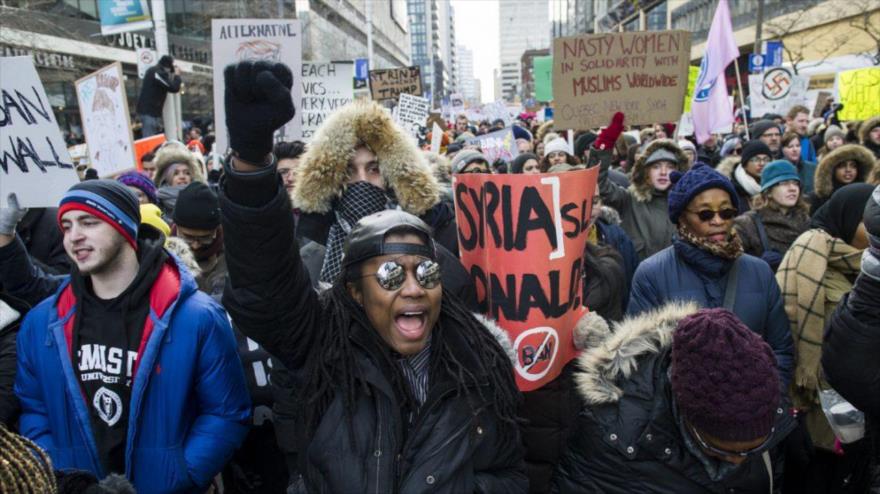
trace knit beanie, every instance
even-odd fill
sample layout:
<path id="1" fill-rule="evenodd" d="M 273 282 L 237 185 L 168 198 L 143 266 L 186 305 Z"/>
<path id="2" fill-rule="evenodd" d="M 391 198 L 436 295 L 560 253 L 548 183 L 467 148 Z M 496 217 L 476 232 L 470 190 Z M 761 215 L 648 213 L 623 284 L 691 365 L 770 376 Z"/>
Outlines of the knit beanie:
<path id="1" fill-rule="evenodd" d="M 554 152 L 564 152 L 568 154 L 571 154 L 568 144 L 563 138 L 558 137 L 545 145 L 544 152 L 545 156 L 550 154 Z"/>
<path id="2" fill-rule="evenodd" d="M 836 125 L 830 125 L 825 131 L 823 138 L 823 141 L 826 145 L 830 139 L 835 136 L 840 137 L 845 143 L 846 139 L 846 135 L 840 127 Z"/>
<path id="3" fill-rule="evenodd" d="M 598 135 L 590 131 L 587 131 L 576 138 L 574 142 L 574 155 L 580 159 L 583 159 L 584 153 L 593 143 L 597 139 Z"/>
<path id="4" fill-rule="evenodd" d="M 459 173 L 467 167 L 471 163 L 475 161 L 480 161 L 480 160 L 488 162 L 483 154 L 479 151 L 470 149 L 460 151 L 456 154 L 451 163 L 452 171 L 453 175 Z"/>
<path id="5" fill-rule="evenodd" d="M 763 154 L 772 157 L 772 153 L 770 149 L 766 144 L 759 140 L 754 139 L 747 142 L 743 145 L 743 149 L 741 157 L 741 162 L 744 167 L 753 157 Z"/>
<path id="6" fill-rule="evenodd" d="M 512 131 L 515 139 L 524 139 L 530 142 L 532 141 L 532 134 L 526 129 L 517 125 L 512 125 Z"/>
<path id="7" fill-rule="evenodd" d="M 676 225 L 680 215 L 695 196 L 709 189 L 718 188 L 728 192 L 734 208 L 739 209 L 739 200 L 735 188 L 728 178 L 704 163 L 697 163 L 684 174 L 676 170 L 670 174 L 670 179 L 673 184 L 668 195 L 668 211 L 671 222 Z"/>
<path id="8" fill-rule="evenodd" d="M 774 127 L 778 129 L 779 127 L 774 121 L 770 120 L 759 120 L 752 123 L 749 128 L 749 134 L 752 139 L 757 139 L 761 137 L 766 131 Z"/>
<path id="9" fill-rule="evenodd" d="M 138 172 L 128 172 L 118 176 L 116 180 L 127 186 L 135 187 L 143 192 L 147 197 L 150 203 L 154 204 L 158 204 L 157 189 L 153 181 L 144 175 Z"/>
<path id="10" fill-rule="evenodd" d="M 678 147 L 682 150 L 690 150 L 696 155 L 697 150 L 695 145 L 690 141 L 686 139 L 679 139 L 677 142 Z"/>
<path id="11" fill-rule="evenodd" d="M 180 191 L 173 211 L 172 218 L 175 224 L 182 227 L 203 230 L 212 230 L 220 226 L 220 210 L 218 197 L 208 186 L 200 182 L 193 182 Z"/>
<path id="12" fill-rule="evenodd" d="M 140 218 L 139 202 L 134 194 L 122 184 L 116 181 L 107 179 L 97 179 L 80 182 L 71 187 L 64 195 L 59 204 L 57 215 L 57 220 L 60 228 L 62 216 L 67 212 L 73 210 L 80 210 L 92 215 L 108 223 L 122 235 L 134 249 L 137 249 L 137 235 Z"/>
<path id="13" fill-rule="evenodd" d="M 781 182 L 785 181 L 794 180 L 801 182 L 800 176 L 798 174 L 796 168 L 790 161 L 783 159 L 773 161 L 764 167 L 761 174 L 761 191 L 764 192 Z"/>
<path id="14" fill-rule="evenodd" d="M 769 345 L 747 327 L 729 310 L 722 308 L 701 310 L 681 320 L 672 337 L 670 381 L 674 398 L 682 417 L 700 432 L 724 441 L 749 441 L 768 436 L 780 412 L 779 406 L 781 390 L 775 357 Z"/>

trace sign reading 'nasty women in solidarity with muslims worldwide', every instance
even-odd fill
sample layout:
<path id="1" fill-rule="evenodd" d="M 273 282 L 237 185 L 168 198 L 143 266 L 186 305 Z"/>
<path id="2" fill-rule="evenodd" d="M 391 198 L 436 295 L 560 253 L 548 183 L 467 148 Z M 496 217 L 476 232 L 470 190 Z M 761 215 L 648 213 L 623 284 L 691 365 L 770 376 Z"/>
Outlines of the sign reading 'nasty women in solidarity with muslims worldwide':
<path id="1" fill-rule="evenodd" d="M 388 69 L 373 70 L 369 71 L 369 77 L 372 100 L 379 101 L 392 100 L 397 101 L 401 93 L 421 96 L 423 93 L 420 68 L 418 65 L 412 67 L 403 67 Z"/>
<path id="2" fill-rule="evenodd" d="M 646 124 L 677 121 L 682 113 L 685 92 L 687 88 L 690 50 L 690 33 L 683 31 L 652 31 L 573 36 L 554 39 L 553 73 L 552 78 L 555 113 L 555 128 L 560 129 L 588 129 L 606 125 L 616 111 L 625 112 L 628 124 Z"/>
<path id="3" fill-rule="evenodd" d="M 537 389 L 556 378 L 564 367 L 576 354 L 572 336 L 575 325 L 586 312 L 582 290 L 583 254 L 588 236 L 592 196 L 598 177 L 598 166 L 588 170 L 540 175 L 506 174 L 502 175 L 474 174 L 455 174 L 453 185 L 461 260 L 474 282 L 481 312 L 498 323 L 510 336 L 516 353 L 515 376 L 519 389 L 526 392 Z"/>
<path id="4" fill-rule="evenodd" d="M 10 194 L 14 193 L 20 207 L 45 207 L 56 206 L 66 190 L 79 181 L 47 97 L 30 56 L 16 57 L 0 57 L 0 207 L 7 207 Z"/>

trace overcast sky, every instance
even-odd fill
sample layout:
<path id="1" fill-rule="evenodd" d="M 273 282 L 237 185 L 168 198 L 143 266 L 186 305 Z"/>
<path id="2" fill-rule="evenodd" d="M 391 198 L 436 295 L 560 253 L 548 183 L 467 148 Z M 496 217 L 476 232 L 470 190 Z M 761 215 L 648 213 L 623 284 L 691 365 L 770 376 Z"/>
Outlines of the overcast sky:
<path id="1" fill-rule="evenodd" d="M 451 0 L 455 17 L 455 32 L 456 42 L 473 50 L 474 54 L 474 70 L 476 78 L 480 80 L 482 100 L 486 102 L 494 101 L 494 93 L 493 70 L 499 68 L 499 17 L 497 0 Z"/>

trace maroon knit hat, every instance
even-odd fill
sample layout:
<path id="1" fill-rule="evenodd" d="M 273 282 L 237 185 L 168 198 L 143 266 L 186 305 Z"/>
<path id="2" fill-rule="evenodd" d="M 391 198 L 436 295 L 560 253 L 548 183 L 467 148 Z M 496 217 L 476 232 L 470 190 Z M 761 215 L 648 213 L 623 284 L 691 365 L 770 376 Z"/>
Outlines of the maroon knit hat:
<path id="1" fill-rule="evenodd" d="M 731 441 L 751 441 L 765 436 L 770 433 L 776 418 L 781 391 L 775 358 L 769 345 L 747 327 L 729 310 L 720 308 L 702 310 L 681 320 L 673 336 L 671 359 L 671 385 L 676 402 L 684 418 L 700 431 L 719 439 Z"/>

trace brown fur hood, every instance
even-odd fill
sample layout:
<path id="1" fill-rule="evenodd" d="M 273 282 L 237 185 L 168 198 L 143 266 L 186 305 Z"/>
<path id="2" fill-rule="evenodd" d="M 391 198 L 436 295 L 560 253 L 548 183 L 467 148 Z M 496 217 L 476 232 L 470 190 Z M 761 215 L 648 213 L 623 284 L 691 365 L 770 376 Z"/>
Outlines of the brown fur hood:
<path id="1" fill-rule="evenodd" d="M 717 166 L 716 170 L 727 178 L 732 179 L 734 171 L 741 161 L 741 156 L 729 156 L 724 158 L 723 158 Z"/>
<path id="2" fill-rule="evenodd" d="M 365 144 L 377 157 L 382 175 L 389 189 L 393 191 L 401 208 L 411 214 L 422 215 L 440 201 L 440 188 L 424 155 L 409 136 L 393 122 L 390 114 L 374 101 L 356 101 L 333 113 L 320 127 L 311 140 L 296 172 L 296 184 L 292 194 L 294 206 L 307 213 L 326 213 L 330 211 L 334 200 L 344 192 L 348 177 L 348 165 L 358 144 Z"/>
<path id="3" fill-rule="evenodd" d="M 635 200 L 642 202 L 647 202 L 651 200 L 652 196 L 652 187 L 650 183 L 648 169 L 645 163 L 648 157 L 656 151 L 660 149 L 665 149 L 671 152 L 677 159 L 677 169 L 683 173 L 687 171 L 688 165 L 687 157 L 672 139 L 658 139 L 649 143 L 643 152 L 639 154 L 631 172 L 631 184 L 628 189 Z"/>
<path id="4" fill-rule="evenodd" d="M 825 155 L 821 160 L 817 168 L 814 183 L 814 189 L 816 194 L 820 197 L 829 197 L 834 191 L 833 170 L 839 164 L 846 161 L 851 160 L 857 163 L 859 170 L 857 181 L 866 181 L 874 165 L 874 156 L 868 149 L 860 145 L 854 144 L 845 144 Z"/>
<path id="5" fill-rule="evenodd" d="M 862 122 L 862 123 L 859 127 L 859 133 L 858 131 L 859 140 L 863 145 L 868 141 L 868 137 L 870 130 L 876 127 L 880 126 L 880 115 L 877 115 Z"/>
<path id="6" fill-rule="evenodd" d="M 167 168 L 173 164 L 179 163 L 183 163 L 187 165 L 194 181 L 205 182 L 205 178 L 200 164 L 197 157 L 184 146 L 177 143 L 170 143 L 162 147 L 156 154 L 154 160 L 156 167 L 156 172 L 154 178 L 154 182 L 157 187 L 165 185 L 170 185 L 163 182 L 163 176 Z"/>
<path id="7" fill-rule="evenodd" d="M 666 305 L 614 324 L 614 328 L 610 330 L 605 326 L 603 335 L 601 324 L 592 324 L 593 329 L 600 333 L 590 340 L 590 346 L 583 351 L 576 361 L 579 371 L 575 373 L 574 379 L 577 391 L 588 406 L 616 402 L 622 397 L 623 392 L 619 384 L 630 376 L 637 370 L 639 358 L 645 354 L 658 353 L 671 345 L 673 333 L 679 321 L 699 310 L 698 304 L 691 302 L 673 302 Z"/>

